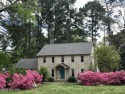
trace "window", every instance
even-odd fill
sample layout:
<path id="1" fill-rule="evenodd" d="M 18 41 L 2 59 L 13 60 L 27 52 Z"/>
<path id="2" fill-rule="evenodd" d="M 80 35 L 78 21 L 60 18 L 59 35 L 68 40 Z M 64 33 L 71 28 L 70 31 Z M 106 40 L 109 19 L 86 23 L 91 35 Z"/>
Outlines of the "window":
<path id="1" fill-rule="evenodd" d="M 43 57 L 43 63 L 46 63 L 46 57 Z"/>
<path id="2" fill-rule="evenodd" d="M 64 62 L 64 56 L 61 56 L 61 62 Z"/>
<path id="3" fill-rule="evenodd" d="M 72 69 L 72 75 L 74 78 L 74 69 Z"/>
<path id="4" fill-rule="evenodd" d="M 84 62 L 84 56 L 81 56 L 81 62 Z"/>
<path id="5" fill-rule="evenodd" d="M 71 62 L 74 62 L 74 56 L 71 56 Z"/>
<path id="6" fill-rule="evenodd" d="M 84 69 L 81 69 L 81 72 L 84 72 Z"/>
<path id="7" fill-rule="evenodd" d="M 52 70 L 52 77 L 54 77 L 54 70 Z"/>
<path id="8" fill-rule="evenodd" d="M 54 64 L 54 57 L 52 57 L 52 61 Z"/>

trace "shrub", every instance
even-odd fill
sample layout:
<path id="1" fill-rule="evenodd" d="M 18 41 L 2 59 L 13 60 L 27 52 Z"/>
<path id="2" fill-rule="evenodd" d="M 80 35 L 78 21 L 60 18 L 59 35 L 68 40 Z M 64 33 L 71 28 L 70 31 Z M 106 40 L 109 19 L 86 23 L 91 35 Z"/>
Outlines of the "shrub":
<path id="1" fill-rule="evenodd" d="M 86 71 L 88 72 L 80 73 L 79 73 L 77 78 L 81 83 L 82 84 L 88 86 L 95 85 L 104 84 L 117 85 L 125 83 L 125 71 L 120 71 L 114 72 L 104 73 L 96 72 Z"/>
<path id="2" fill-rule="evenodd" d="M 54 82 L 54 78 L 51 77 L 49 78 L 48 79 L 49 82 Z"/>
<path id="3" fill-rule="evenodd" d="M 11 76 L 10 75 L 8 72 L 3 73 L 5 74 L 0 74 L 0 89 L 3 89 L 6 85 L 6 79 Z"/>
<path id="4" fill-rule="evenodd" d="M 21 68 L 17 68 L 13 67 L 15 68 L 12 67 L 10 70 L 10 74 L 18 73 L 19 74 L 26 74 L 26 69 Z"/>
<path id="5" fill-rule="evenodd" d="M 38 84 L 40 84 L 42 80 L 43 76 L 41 73 L 41 75 L 36 71 L 27 70 L 26 72 L 26 76 L 33 77 L 33 81 Z"/>
<path id="6" fill-rule="evenodd" d="M 96 85 L 100 83 L 100 81 L 98 77 L 98 74 L 95 73 L 90 71 L 86 71 L 88 72 L 80 73 L 79 72 L 77 79 L 80 80 L 81 84 L 88 86 Z"/>
<path id="7" fill-rule="evenodd" d="M 12 78 L 12 82 L 8 83 L 8 86 L 10 86 L 10 88 L 17 88 L 24 89 L 31 88 L 32 87 L 34 83 L 40 84 L 42 80 L 42 75 L 39 75 L 39 73 L 35 71 L 27 70 L 26 73 L 26 75 L 25 75 L 14 73 Z"/>
<path id="8" fill-rule="evenodd" d="M 6 81 L 4 77 L 2 76 L 4 75 L 0 75 L 0 89 L 3 89 L 6 85 Z"/>
<path id="9" fill-rule="evenodd" d="M 43 75 L 43 81 L 46 81 L 49 77 L 49 73 L 46 67 L 42 66 L 41 67 L 39 71 L 39 73 Z"/>
<path id="10" fill-rule="evenodd" d="M 76 82 L 76 78 L 72 76 L 68 78 L 67 81 L 68 82 Z"/>
<path id="11" fill-rule="evenodd" d="M 108 76 L 107 74 L 108 78 L 107 76 L 108 80 L 107 78 L 107 84 L 118 85 L 123 83 L 124 82 L 125 72 L 125 71 L 119 71 L 115 72 L 109 72 Z"/>

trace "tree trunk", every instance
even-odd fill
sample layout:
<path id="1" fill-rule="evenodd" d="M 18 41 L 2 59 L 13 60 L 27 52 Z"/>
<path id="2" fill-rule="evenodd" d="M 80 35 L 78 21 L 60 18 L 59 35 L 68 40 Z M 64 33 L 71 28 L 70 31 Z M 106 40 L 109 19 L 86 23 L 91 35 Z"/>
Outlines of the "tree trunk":
<path id="1" fill-rule="evenodd" d="M 108 33 L 108 39 L 109 37 L 108 42 L 109 40 L 109 45 L 111 45 L 111 29 L 110 24 L 111 26 L 110 20 L 107 22 L 108 28 L 107 27 Z M 109 11 L 108 3 L 106 3 L 107 14 L 108 19 L 110 19 Z M 106 2 L 106 0 L 104 1 Z"/>
<path id="2" fill-rule="evenodd" d="M 30 57 L 31 47 L 31 22 L 29 22 L 29 28 L 28 32 L 29 30 L 28 35 L 28 57 Z"/>
<path id="3" fill-rule="evenodd" d="M 92 31 L 92 41 L 93 43 L 94 31 L 94 27 L 93 23 L 94 19 L 93 12 L 92 13 L 92 29 L 91 27 Z"/>

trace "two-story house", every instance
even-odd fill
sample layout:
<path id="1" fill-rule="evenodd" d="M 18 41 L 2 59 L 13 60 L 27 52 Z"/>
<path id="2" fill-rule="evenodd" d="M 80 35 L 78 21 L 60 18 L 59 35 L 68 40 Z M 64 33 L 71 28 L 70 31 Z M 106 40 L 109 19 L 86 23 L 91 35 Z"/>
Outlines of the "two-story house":
<path id="1" fill-rule="evenodd" d="M 93 43 L 91 42 L 85 42 L 81 43 L 74 43 L 56 44 L 51 44 L 45 45 L 37 55 L 37 58 L 25 59 L 20 59 L 16 65 L 16 67 L 18 67 L 26 69 L 31 69 L 35 70 L 40 69 L 41 66 L 45 66 L 48 69 L 50 77 L 53 77 L 55 81 L 56 80 L 66 80 L 71 76 L 77 77 L 77 75 L 80 71 L 81 72 L 89 70 L 90 66 L 93 65 L 94 67 L 94 52 Z"/>
<path id="2" fill-rule="evenodd" d="M 52 77 L 56 80 L 66 80 L 71 76 L 77 77 L 77 75 L 80 71 L 81 72 L 88 70 L 90 67 L 90 65 L 94 65 L 94 61 L 93 48 L 93 43 L 91 42 L 85 42 L 83 43 L 74 43 L 58 44 L 51 44 L 45 45 L 37 55 L 38 59 L 38 68 L 39 70 L 41 66 L 45 66 L 48 70 L 51 77 Z"/>

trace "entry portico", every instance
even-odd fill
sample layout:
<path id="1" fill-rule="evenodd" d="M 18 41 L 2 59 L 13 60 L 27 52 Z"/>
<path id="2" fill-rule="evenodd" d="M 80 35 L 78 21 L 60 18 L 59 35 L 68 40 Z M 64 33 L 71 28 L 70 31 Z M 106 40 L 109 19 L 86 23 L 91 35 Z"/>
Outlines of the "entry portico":
<path id="1" fill-rule="evenodd" d="M 68 75 L 69 71 L 69 66 L 65 65 L 67 64 L 62 63 L 60 64 L 59 64 L 53 67 L 52 70 L 54 70 L 55 74 L 54 72 L 55 76 L 54 74 L 54 79 L 56 79 L 57 81 L 60 80 L 58 81 L 62 80 L 66 80 L 67 78 L 68 76 L 69 78 L 69 73 Z"/>

